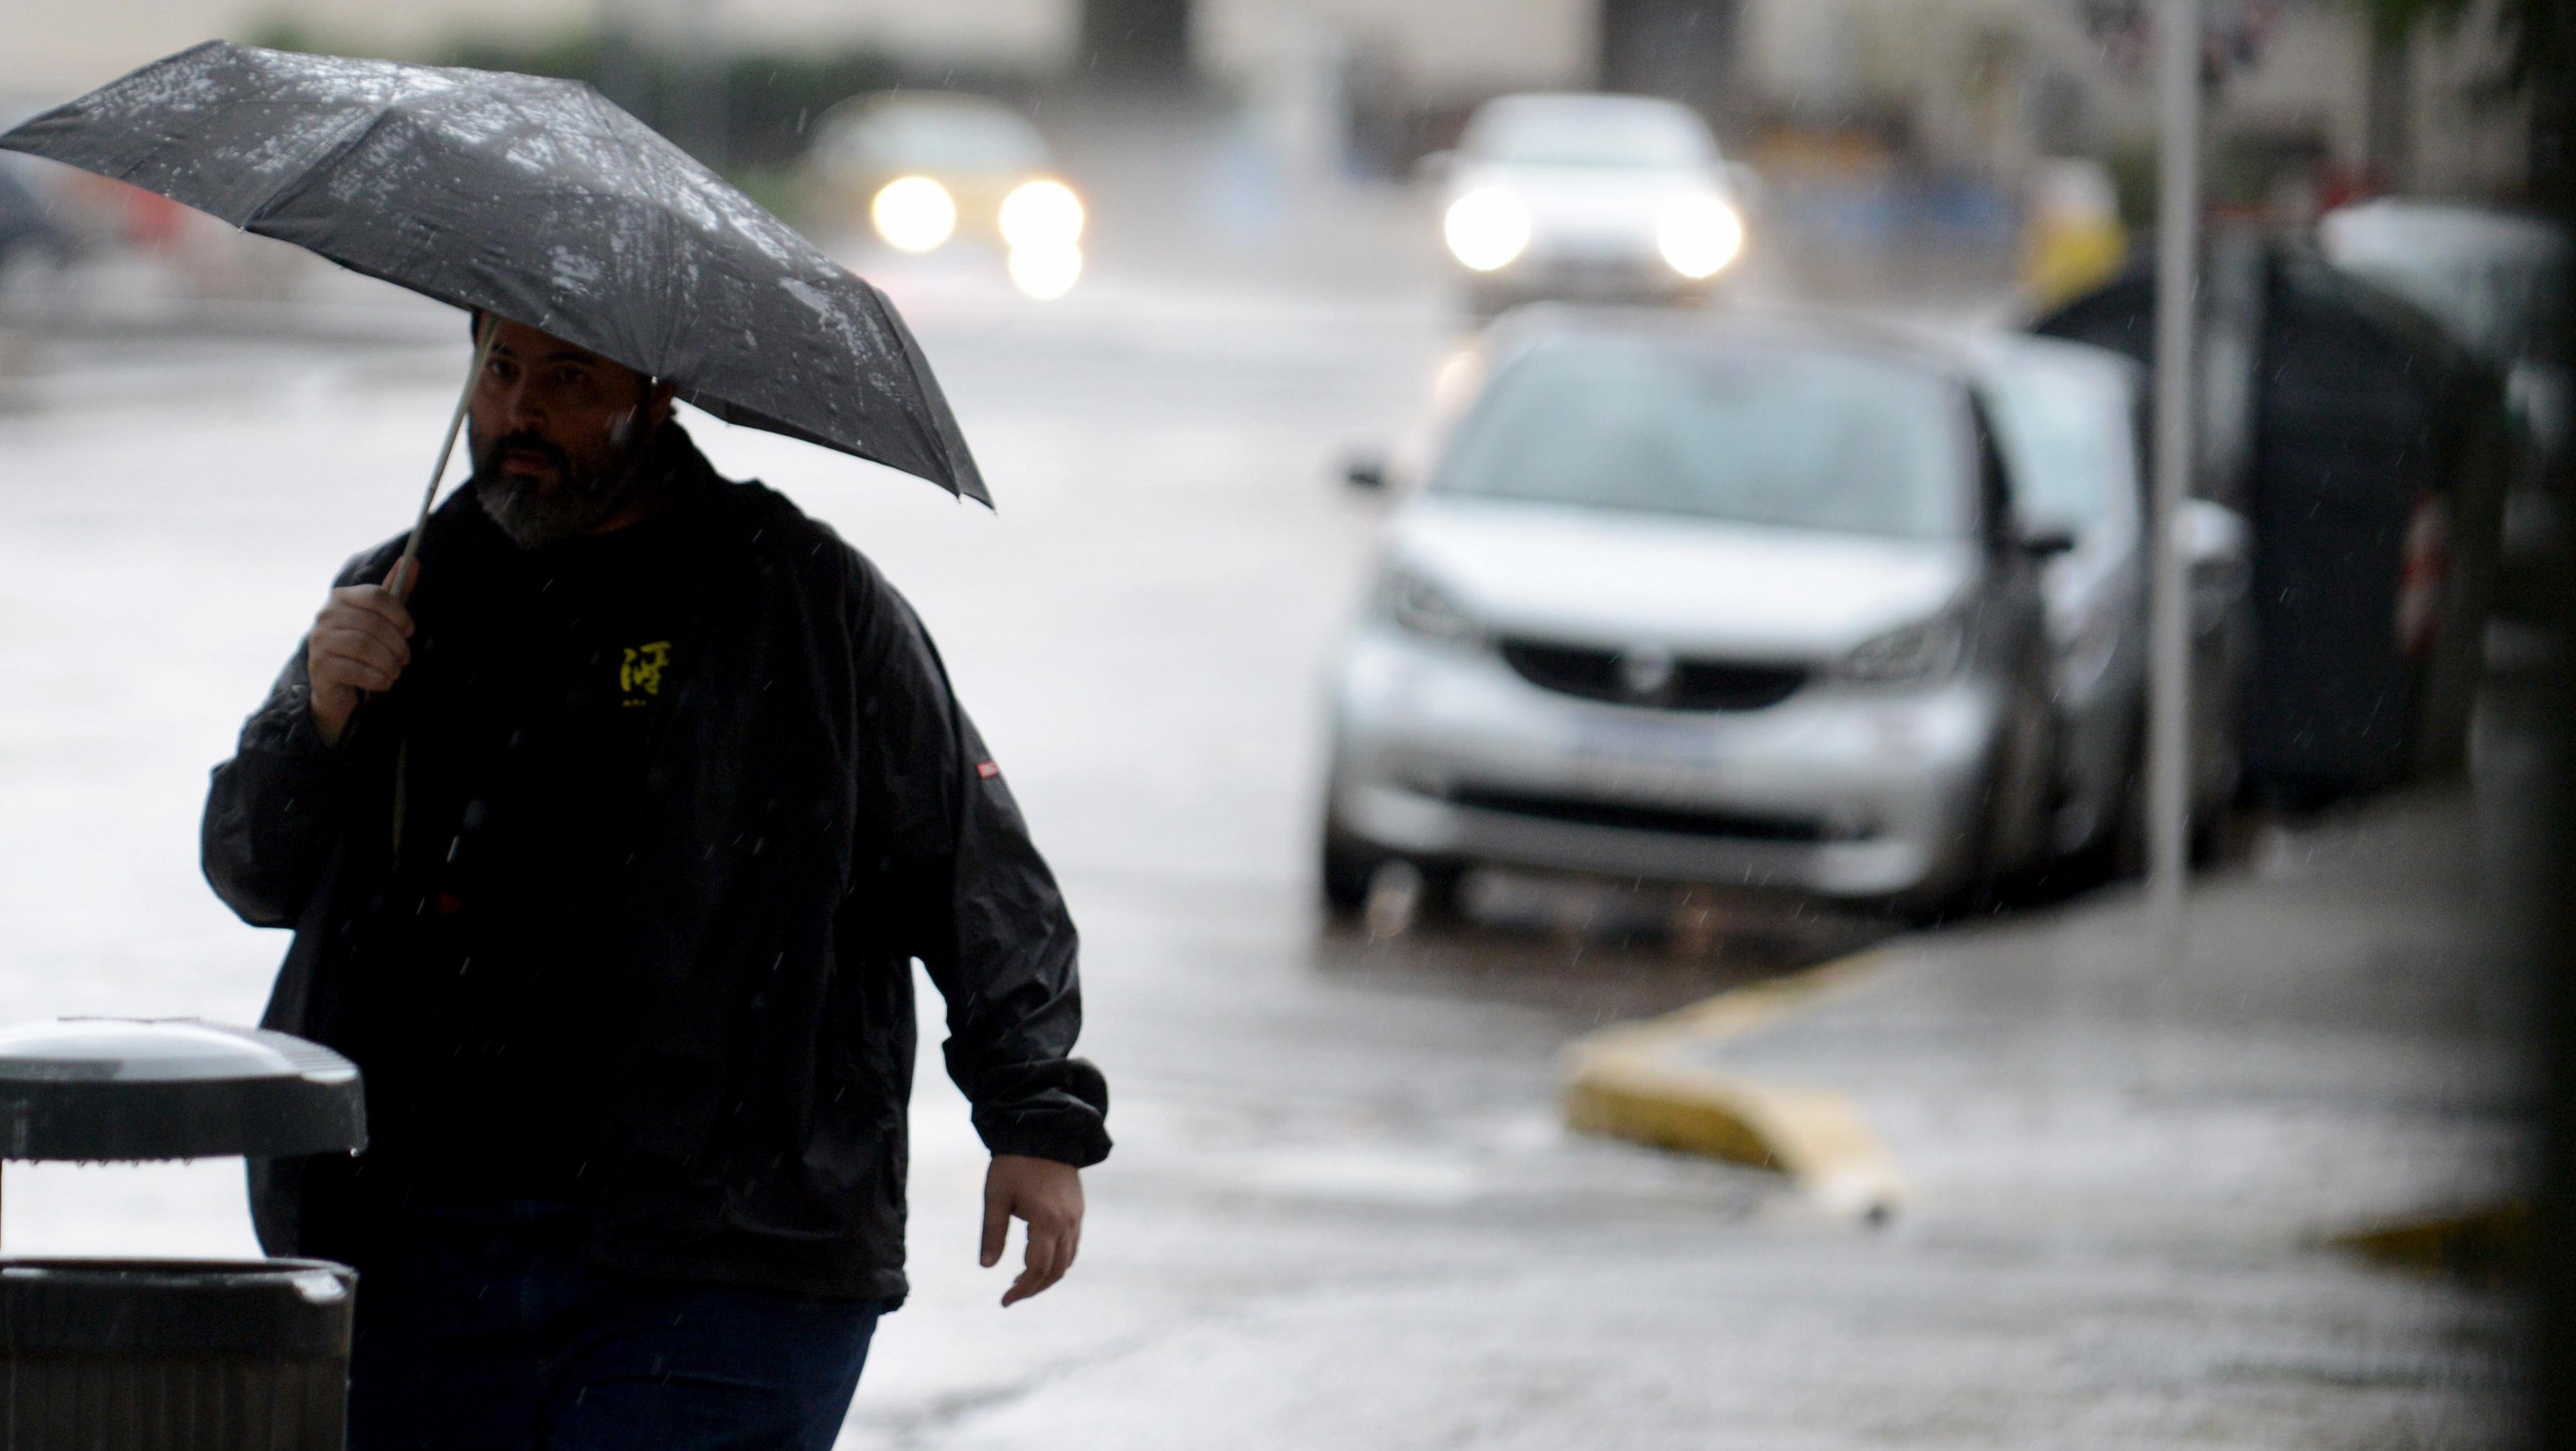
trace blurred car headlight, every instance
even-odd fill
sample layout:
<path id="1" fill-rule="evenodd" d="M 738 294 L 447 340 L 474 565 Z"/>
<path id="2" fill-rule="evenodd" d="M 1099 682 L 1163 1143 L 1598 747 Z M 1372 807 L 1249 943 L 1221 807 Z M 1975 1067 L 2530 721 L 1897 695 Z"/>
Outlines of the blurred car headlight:
<path id="1" fill-rule="evenodd" d="M 1384 583 L 1381 597 L 1384 615 L 1405 631 L 1425 638 L 1452 643 L 1470 641 L 1481 634 L 1480 626 L 1449 592 L 1419 572 L 1399 566 L 1389 571 Z"/>
<path id="2" fill-rule="evenodd" d="M 1874 683 L 1924 683 L 1947 678 L 1964 658 L 1966 634 L 1962 623 L 1954 614 L 1946 613 L 1933 619 L 1883 633 L 1853 649 L 1843 660 L 1839 671 L 1846 679 Z"/>
<path id="3" fill-rule="evenodd" d="M 1082 202 L 1068 186 L 1053 179 L 1027 181 L 1009 193 L 999 208 L 998 227 L 1009 248 L 1053 251 L 1072 248 L 1082 237 L 1086 219 Z"/>
<path id="4" fill-rule="evenodd" d="M 1079 247 L 1069 242 L 1014 245 L 1008 254 L 1007 269 L 1012 282 L 1025 295 L 1038 301 L 1051 301 L 1066 295 L 1080 278 L 1084 257 Z"/>
<path id="5" fill-rule="evenodd" d="M 1478 272 L 1493 272 L 1509 264 L 1525 250 L 1531 238 L 1531 221 L 1526 207 L 1511 193 L 1499 187 L 1481 187 L 1458 197 L 1446 210 L 1443 226 L 1445 239 L 1453 255 L 1463 266 Z"/>
<path id="6" fill-rule="evenodd" d="M 881 188 L 870 203 L 870 219 L 877 233 L 890 245 L 905 252 L 926 253 L 944 244 L 954 232 L 957 220 L 956 204 L 946 188 L 927 176 L 900 177 Z"/>
<path id="7" fill-rule="evenodd" d="M 1722 198 L 1699 194 L 1676 203 L 1666 213 L 1658 226 L 1657 247 L 1667 264 L 1686 279 L 1699 280 L 1711 277 L 1735 261 L 1745 245 L 1745 229 L 1740 214 Z"/>

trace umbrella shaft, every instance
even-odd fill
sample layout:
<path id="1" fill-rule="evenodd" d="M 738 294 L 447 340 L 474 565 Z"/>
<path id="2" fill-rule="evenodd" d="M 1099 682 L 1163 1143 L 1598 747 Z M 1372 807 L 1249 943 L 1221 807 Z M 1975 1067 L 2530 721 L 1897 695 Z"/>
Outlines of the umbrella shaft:
<path id="1" fill-rule="evenodd" d="M 494 317 L 487 313 L 477 327 L 473 358 L 428 481 L 414 525 L 406 541 L 404 551 L 385 581 L 385 587 L 403 596 L 416 564 L 428 518 L 460 433 L 465 424 L 472 396 L 486 365 L 496 327 Z M 399 743 L 397 749 L 391 821 L 392 849 L 398 856 L 403 834 L 407 789 L 407 743 Z"/>
<path id="2" fill-rule="evenodd" d="M 427 484 L 415 523 L 398 564 L 386 580 L 386 587 L 400 593 L 414 569 L 426 523 L 459 436 L 465 424 L 473 393 L 486 365 L 495 329 L 493 317 L 488 312 L 477 327 L 477 339 L 473 358 Z"/>

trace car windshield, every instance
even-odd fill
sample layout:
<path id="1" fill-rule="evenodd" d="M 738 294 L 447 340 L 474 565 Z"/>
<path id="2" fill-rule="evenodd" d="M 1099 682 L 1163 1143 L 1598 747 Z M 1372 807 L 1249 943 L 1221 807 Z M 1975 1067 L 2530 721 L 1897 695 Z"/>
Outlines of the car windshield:
<path id="1" fill-rule="evenodd" d="M 2082 529 L 2102 519 L 2121 489 L 2137 489 L 2134 422 L 2129 387 L 2117 373 L 2105 368 L 2019 363 L 1996 369 L 1987 391 L 1992 421 L 2011 481 L 2016 508 L 2024 527 Z"/>
<path id="2" fill-rule="evenodd" d="M 1576 103 L 1508 104 L 1479 119 L 1466 143 L 1468 150 L 1481 158 L 1508 165 L 1668 170 L 1708 167 L 1715 159 L 1704 126 L 1678 107 L 1631 103 Z"/>
<path id="3" fill-rule="evenodd" d="M 1046 146 L 1026 120 L 998 108 L 962 102 L 893 103 L 865 113 L 851 125 L 841 144 L 847 156 L 876 167 L 939 173 L 1013 172 L 1043 169 L 1047 162 Z"/>
<path id="4" fill-rule="evenodd" d="M 1684 345 L 1645 339 L 1595 338 L 1555 342 L 1507 367 L 1467 418 L 1433 485 L 1436 491 L 1472 496 L 1695 516 L 1761 525 L 1918 538 L 1954 537 L 1967 529 L 1971 493 L 1961 463 L 1959 412 L 1949 383 L 1901 363 L 1825 349 Z"/>

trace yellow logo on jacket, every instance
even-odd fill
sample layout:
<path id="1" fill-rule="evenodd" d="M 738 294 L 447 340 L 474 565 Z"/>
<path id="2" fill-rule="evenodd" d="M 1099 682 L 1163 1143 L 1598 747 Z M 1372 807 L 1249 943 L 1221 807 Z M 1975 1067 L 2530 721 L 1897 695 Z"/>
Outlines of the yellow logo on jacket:
<path id="1" fill-rule="evenodd" d="M 625 648 L 619 671 L 619 683 L 624 698 L 622 704 L 628 707 L 641 707 L 649 702 L 642 697 L 658 696 L 671 653 L 671 642 L 663 640 Z"/>

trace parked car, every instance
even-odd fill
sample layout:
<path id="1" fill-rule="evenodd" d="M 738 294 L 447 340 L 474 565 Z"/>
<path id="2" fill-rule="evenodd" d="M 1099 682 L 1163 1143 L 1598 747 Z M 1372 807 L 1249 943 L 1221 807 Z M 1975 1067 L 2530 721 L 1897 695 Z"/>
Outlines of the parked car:
<path id="1" fill-rule="evenodd" d="M 2042 591 L 2050 641 L 2057 763 L 2052 847 L 2060 854 L 2108 853 L 2135 858 L 2143 828 L 2149 641 L 2148 483 L 2144 449 L 2148 374 L 2123 355 L 2086 345 L 2006 334 L 1972 342 L 2022 528 L 2034 537 L 2062 533 L 2070 546 L 2043 566 Z M 2242 772 L 2242 721 L 2253 662 L 2252 531 L 2241 515 L 2207 500 L 2186 499 L 2173 531 L 2185 564 L 2191 624 L 2190 716 L 2191 812 L 2199 854 L 2209 855 L 2221 839 Z"/>
<path id="2" fill-rule="evenodd" d="M 1746 246 L 1749 173 L 1727 162 L 1700 116 L 1676 101 L 1593 94 L 1519 94 L 1489 100 L 1472 115 L 1456 152 L 1440 154 L 1430 164 L 1444 188 L 1443 229 L 1449 251 L 1464 273 L 1472 309 L 1490 315 L 1515 302 L 1542 299 L 1639 301 L 1704 299 L 1736 267 Z"/>
<path id="3" fill-rule="evenodd" d="M 39 196 L 7 168 L 0 166 L 0 281 L 4 281 L 17 267 L 33 264 L 59 264 L 71 255 L 70 241 L 50 218 Z"/>
<path id="4" fill-rule="evenodd" d="M 1332 668 L 1330 769 L 1321 833 L 1322 891 L 1336 911 L 1360 907 L 1380 866 L 1401 859 L 1419 868 L 1434 906 L 1479 862 L 1781 890 L 1914 910 L 1955 902 L 2049 851 L 2053 664 L 2039 584 L 2041 555 L 2067 541 L 2021 533 L 1972 365 L 1955 353 L 1822 323 L 1659 312 L 1535 308 L 1489 328 L 1468 365 L 1466 397 L 1385 526 L 1384 565 Z"/>
<path id="5" fill-rule="evenodd" d="M 893 92 L 845 101 L 819 120 L 805 162 L 809 207 L 826 226 L 853 227 L 863 218 L 879 240 L 899 251 L 923 255 L 963 240 L 1000 244 L 1012 282 L 1029 295 L 1050 299 L 1072 288 L 1084 262 L 1080 245 L 1087 219 L 1083 201 L 1058 173 L 1046 141 L 1027 119 L 996 101 L 954 92 Z"/>

